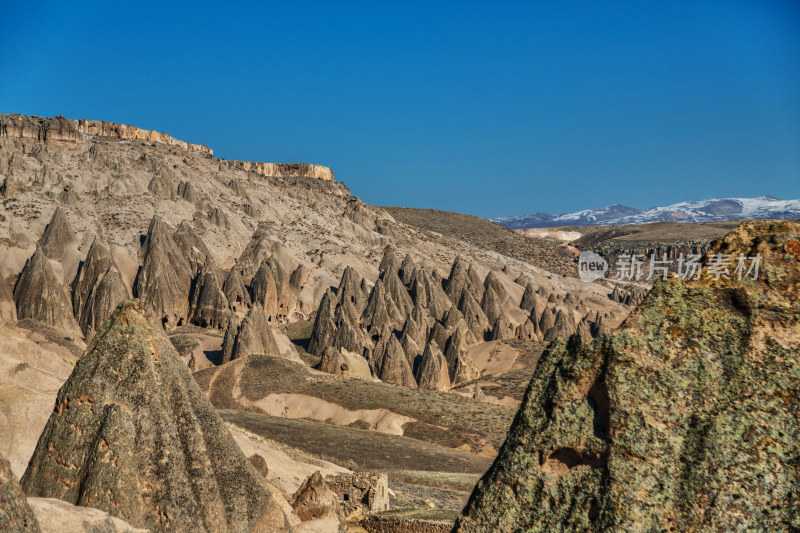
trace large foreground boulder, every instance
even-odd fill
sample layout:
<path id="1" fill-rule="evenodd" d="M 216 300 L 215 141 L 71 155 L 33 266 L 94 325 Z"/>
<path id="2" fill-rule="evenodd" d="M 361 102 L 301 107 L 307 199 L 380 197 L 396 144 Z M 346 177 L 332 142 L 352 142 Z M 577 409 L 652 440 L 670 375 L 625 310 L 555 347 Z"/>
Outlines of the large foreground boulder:
<path id="1" fill-rule="evenodd" d="M 40 529 L 15 476 L 8 461 L 0 455 L 0 531 L 4 532 L 25 533 L 39 533 Z"/>
<path id="2" fill-rule="evenodd" d="M 659 283 L 613 336 L 604 336 L 587 345 L 577 335 L 551 345 L 541 357 L 519 411 L 495 462 L 478 484 L 454 530 L 458 532 L 530 531 L 535 532 L 598 531 L 797 531 L 800 526 L 800 428 L 797 399 L 800 388 L 800 250 L 798 223 L 746 222 L 713 246 L 707 257 L 721 254 L 732 259 L 727 278 L 684 282 L 676 278 Z M 735 270 L 740 256 L 762 258 L 757 280 L 748 272 L 740 282 Z"/>
<path id="3" fill-rule="evenodd" d="M 87 354 L 78 361 L 73 372 L 59 392 L 55 408 L 41 436 L 21 483 L 29 496 L 57 498 L 73 504 L 98 508 L 135 526 L 157 531 L 216 532 L 238 531 L 281 531 L 287 518 L 267 490 L 184 365 L 159 324 L 154 322 L 137 299 L 122 302 L 105 327 L 98 332 Z"/>

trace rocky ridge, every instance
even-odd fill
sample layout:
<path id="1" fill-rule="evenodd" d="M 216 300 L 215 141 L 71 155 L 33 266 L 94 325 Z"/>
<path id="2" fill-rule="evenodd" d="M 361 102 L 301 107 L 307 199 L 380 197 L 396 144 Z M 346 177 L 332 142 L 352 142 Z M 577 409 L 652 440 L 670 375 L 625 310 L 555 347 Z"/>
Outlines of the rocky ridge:
<path id="1" fill-rule="evenodd" d="M 14 114 L 0 114 L 0 137 L 31 139 L 44 142 L 61 143 L 80 143 L 90 141 L 93 136 L 124 141 L 137 141 L 157 143 L 213 157 L 213 150 L 206 146 L 178 140 L 168 134 L 123 124 L 81 119 L 67 119 L 63 117 L 48 118 L 36 117 Z M 220 165 L 226 165 L 230 168 L 254 173 L 263 176 L 279 177 L 298 176 L 334 181 L 332 169 L 321 165 L 302 163 L 273 163 L 227 160 L 219 159 Z"/>

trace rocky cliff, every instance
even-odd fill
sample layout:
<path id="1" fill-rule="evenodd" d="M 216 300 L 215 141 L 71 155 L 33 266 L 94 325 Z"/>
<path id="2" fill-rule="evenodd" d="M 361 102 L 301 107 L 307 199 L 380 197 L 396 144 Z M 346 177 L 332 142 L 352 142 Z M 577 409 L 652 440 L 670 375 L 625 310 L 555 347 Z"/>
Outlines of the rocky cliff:
<path id="1" fill-rule="evenodd" d="M 213 158 L 213 150 L 207 146 L 185 142 L 174 138 L 168 134 L 124 124 L 80 119 L 69 119 L 62 117 L 47 118 L 14 114 L 0 114 L 0 137 L 31 139 L 40 141 L 67 144 L 81 143 L 90 140 L 93 136 L 126 141 L 140 141 L 164 144 L 188 151 L 201 153 Z M 303 163 L 271 163 L 227 160 L 219 159 L 220 165 L 235 169 L 272 177 L 306 177 L 334 181 L 332 169 L 320 165 Z"/>
<path id="2" fill-rule="evenodd" d="M 11 137 L 33 139 L 49 142 L 73 143 L 82 142 L 89 137 L 95 136 L 112 138 L 122 140 L 133 140 L 153 142 L 175 146 L 185 150 L 199 152 L 213 156 L 213 151 L 206 146 L 189 143 L 174 138 L 168 134 L 117 123 L 80 119 L 67 119 L 61 116 L 52 118 L 48 118 L 15 114 L 0 114 L 0 137 Z"/>
<path id="3" fill-rule="evenodd" d="M 492 467 L 477 485 L 456 527 L 456 532 L 537 531 L 796 531 L 800 526 L 800 426 L 797 407 L 800 388 L 800 225 L 795 223 L 747 222 L 716 243 L 710 253 L 763 257 L 758 279 L 682 282 L 679 278 L 660 282 L 613 336 L 605 335 L 587 345 L 574 336 L 567 342 L 556 341 L 542 356 L 507 439 Z"/>

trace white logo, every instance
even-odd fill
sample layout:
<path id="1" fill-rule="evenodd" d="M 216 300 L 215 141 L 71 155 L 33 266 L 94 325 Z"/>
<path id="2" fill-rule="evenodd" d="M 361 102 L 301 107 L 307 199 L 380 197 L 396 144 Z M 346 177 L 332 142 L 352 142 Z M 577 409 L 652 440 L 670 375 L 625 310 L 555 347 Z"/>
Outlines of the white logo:
<path id="1" fill-rule="evenodd" d="M 589 251 L 585 251 L 580 254 L 578 264 L 578 271 L 580 279 L 585 282 L 591 282 L 604 276 L 608 269 L 608 263 L 603 257 L 596 253 Z"/>

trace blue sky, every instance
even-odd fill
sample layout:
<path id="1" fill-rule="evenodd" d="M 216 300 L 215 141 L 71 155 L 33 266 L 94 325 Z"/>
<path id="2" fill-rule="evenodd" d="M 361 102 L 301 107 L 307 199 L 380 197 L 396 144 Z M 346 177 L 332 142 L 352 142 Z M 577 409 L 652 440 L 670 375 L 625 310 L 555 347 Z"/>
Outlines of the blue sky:
<path id="1" fill-rule="evenodd" d="M 229 159 L 314 162 L 331 166 L 357 196 L 372 204 L 438 208 L 489 217 L 542 211 L 556 213 L 620 203 L 642 208 L 690 199 L 771 194 L 783 198 L 800 198 L 800 2 L 788 0 L 680 2 L 531 2 L 275 3 L 256 7 L 235 2 L 149 3 L 3 2 L 0 11 L 0 112 L 116 121 L 167 132 L 180 139 L 210 145 L 218 156 Z"/>

